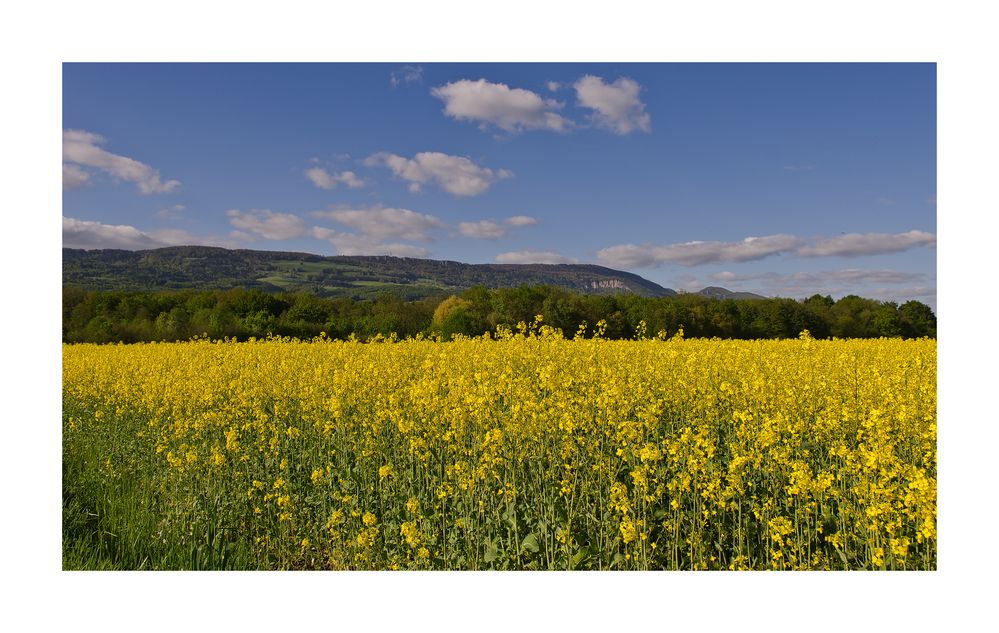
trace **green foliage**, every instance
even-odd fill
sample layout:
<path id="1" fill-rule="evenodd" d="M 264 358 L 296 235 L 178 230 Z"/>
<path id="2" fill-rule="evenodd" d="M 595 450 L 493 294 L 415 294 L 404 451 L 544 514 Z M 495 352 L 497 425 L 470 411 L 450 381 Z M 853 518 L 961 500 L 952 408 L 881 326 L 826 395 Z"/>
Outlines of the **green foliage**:
<path id="1" fill-rule="evenodd" d="M 795 338 L 807 328 L 815 338 L 936 337 L 936 317 L 929 307 L 915 300 L 899 305 L 849 295 L 836 301 L 816 295 L 802 301 L 787 299 L 711 299 L 694 293 L 672 297 L 645 297 L 634 295 L 584 295 L 548 285 L 493 289 L 477 286 L 457 295 L 408 301 L 385 291 L 374 299 L 322 298 L 306 293 L 269 295 L 257 289 L 232 289 L 223 291 L 107 292 L 63 289 L 63 341 L 68 342 L 131 342 L 161 340 L 185 340 L 195 336 L 261 338 L 269 334 L 309 338 L 324 332 L 331 338 L 387 336 L 454 335 L 479 336 L 501 325 L 513 329 L 520 322 L 533 322 L 535 315 L 542 315 L 544 323 L 559 329 L 569 338 L 585 323 L 584 336 L 592 336 L 596 322 L 605 322 L 604 338 L 634 339 L 643 321 L 649 337 L 665 331 L 670 337 L 682 328 L 686 336 L 752 339 Z"/>

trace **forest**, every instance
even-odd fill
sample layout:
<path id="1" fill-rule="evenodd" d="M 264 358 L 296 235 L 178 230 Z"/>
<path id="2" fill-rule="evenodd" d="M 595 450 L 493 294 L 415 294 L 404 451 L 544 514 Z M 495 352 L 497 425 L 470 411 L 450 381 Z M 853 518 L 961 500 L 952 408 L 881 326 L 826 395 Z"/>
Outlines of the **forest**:
<path id="1" fill-rule="evenodd" d="M 377 335 L 405 337 L 438 336 L 447 341 L 456 335 L 478 336 L 502 326 L 512 328 L 541 314 L 544 324 L 560 329 L 566 337 L 594 335 L 599 321 L 603 337 L 617 340 L 676 333 L 682 328 L 685 337 L 715 337 L 727 339 L 768 339 L 795 338 L 806 328 L 814 338 L 936 337 L 936 317 L 930 306 L 914 300 L 898 304 L 848 295 L 837 300 L 817 294 L 802 300 L 786 298 L 748 299 L 714 299 L 695 294 L 682 294 L 672 297 L 644 297 L 633 294 L 585 295 L 555 286 L 526 286 L 492 289 L 476 286 L 454 295 L 407 301 L 387 292 L 374 299 L 322 298 L 306 292 L 271 294 L 255 289 L 158 291 L 98 291 L 64 287 L 62 342 L 123 343 L 186 340 L 195 337 L 246 339 L 271 335 L 310 338 L 324 334 L 330 338 L 366 340 Z"/>

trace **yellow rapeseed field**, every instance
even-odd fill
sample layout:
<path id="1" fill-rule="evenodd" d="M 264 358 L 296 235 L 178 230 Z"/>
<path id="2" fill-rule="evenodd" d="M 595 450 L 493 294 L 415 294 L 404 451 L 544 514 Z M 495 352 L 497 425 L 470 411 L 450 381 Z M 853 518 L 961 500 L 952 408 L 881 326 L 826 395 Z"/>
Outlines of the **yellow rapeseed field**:
<path id="1" fill-rule="evenodd" d="M 936 344 L 934 340 L 837 340 L 735 341 L 656 338 L 629 341 L 565 338 L 537 323 L 488 337 L 442 342 L 423 340 L 186 342 L 125 345 L 64 345 L 64 492 L 102 521 L 101 544 L 125 566 L 152 568 L 375 569 L 936 569 Z"/>

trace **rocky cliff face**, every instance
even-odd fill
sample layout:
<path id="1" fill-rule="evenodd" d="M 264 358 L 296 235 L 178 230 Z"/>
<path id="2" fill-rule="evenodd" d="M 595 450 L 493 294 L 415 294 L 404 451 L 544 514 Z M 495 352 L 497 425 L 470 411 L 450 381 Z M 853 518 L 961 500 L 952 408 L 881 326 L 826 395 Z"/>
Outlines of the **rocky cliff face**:
<path id="1" fill-rule="evenodd" d="M 624 290 L 629 288 L 620 279 L 606 279 L 604 280 L 595 280 L 591 281 L 589 287 L 593 289 L 619 289 Z"/>

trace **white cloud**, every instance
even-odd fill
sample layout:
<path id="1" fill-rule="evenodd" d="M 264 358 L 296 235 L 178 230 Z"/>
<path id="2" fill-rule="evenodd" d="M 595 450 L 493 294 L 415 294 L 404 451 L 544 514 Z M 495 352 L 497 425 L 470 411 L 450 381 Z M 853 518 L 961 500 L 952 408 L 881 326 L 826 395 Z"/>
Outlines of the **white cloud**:
<path id="1" fill-rule="evenodd" d="M 63 164 L 63 186 L 64 190 L 69 190 L 78 188 L 90 184 L 90 175 L 85 171 L 74 165 L 67 164 Z"/>
<path id="2" fill-rule="evenodd" d="M 520 250 L 522 251 L 505 252 L 496 256 L 495 260 L 500 263 L 507 264 L 526 264 L 530 263 L 551 264 L 570 264 L 578 262 L 575 259 L 563 256 L 555 252 L 551 251 Z"/>
<path id="3" fill-rule="evenodd" d="M 393 87 L 397 87 L 401 84 L 408 83 L 414 83 L 422 81 L 423 71 L 422 66 L 403 65 L 401 69 L 390 73 L 390 82 Z"/>
<path id="4" fill-rule="evenodd" d="M 338 183 L 342 183 L 346 185 L 350 188 L 358 188 L 363 187 L 365 183 L 357 177 L 355 173 L 351 171 L 335 172 L 329 172 L 322 168 L 317 167 L 307 169 L 304 175 L 316 186 L 323 189 L 330 190 L 334 189 Z"/>
<path id="5" fill-rule="evenodd" d="M 307 233 L 305 222 L 298 215 L 255 209 L 245 212 L 235 209 L 225 211 L 231 225 L 238 229 L 260 236 L 266 239 L 283 240 L 299 237 Z"/>
<path id="6" fill-rule="evenodd" d="M 512 172 L 502 169 L 496 171 L 478 166 L 467 158 L 438 152 L 419 152 L 411 159 L 393 154 L 383 152 L 372 155 L 363 162 L 368 166 L 385 166 L 392 170 L 395 176 L 410 182 L 410 191 L 419 192 L 422 185 L 432 182 L 448 193 L 458 197 L 473 196 L 483 193 L 495 182 L 513 176 Z"/>
<path id="7" fill-rule="evenodd" d="M 547 89 L 552 92 L 555 92 L 559 90 L 561 86 L 559 82 L 552 81 L 548 81 L 546 84 Z"/>
<path id="8" fill-rule="evenodd" d="M 656 266 L 667 263 L 688 266 L 726 262 L 742 262 L 756 260 L 791 250 L 801 243 L 800 239 L 790 235 L 779 234 L 762 237 L 748 237 L 738 242 L 696 241 L 665 245 L 645 245 L 623 244 L 602 249 L 597 252 L 597 259 L 601 264 L 614 268 L 642 268 Z"/>
<path id="9" fill-rule="evenodd" d="M 586 74 L 574 84 L 579 104 L 594 111 L 590 116 L 591 121 L 596 125 L 622 135 L 638 130 L 651 133 L 651 116 L 645 112 L 645 104 L 641 102 L 638 96 L 641 88 L 637 82 L 628 78 L 620 78 L 610 84 L 605 84 L 602 78 Z"/>
<path id="10" fill-rule="evenodd" d="M 131 226 L 127 225 L 109 225 L 94 221 L 85 221 L 63 216 L 63 246 L 67 248 L 98 249 L 114 249 L 137 250 L 162 247 L 166 244 Z"/>
<path id="11" fill-rule="evenodd" d="M 408 209 L 400 208 L 374 207 L 366 209 L 335 209 L 327 211 L 312 212 L 313 216 L 332 220 L 360 231 L 365 236 L 380 240 L 393 238 L 429 242 L 435 239 L 431 233 L 433 230 L 446 228 L 446 224 L 436 217 L 431 215 L 418 213 Z"/>
<path id="12" fill-rule="evenodd" d="M 74 165 L 96 168 L 109 174 L 114 178 L 134 183 L 142 194 L 171 192 L 181 185 L 176 179 L 162 182 L 158 171 L 145 164 L 130 158 L 111 153 L 98 146 L 105 143 L 105 139 L 99 135 L 81 130 L 63 130 L 63 161 Z M 79 173 L 70 176 L 70 184 L 79 183 Z M 66 181 L 66 172 L 64 168 L 64 185 Z"/>
<path id="13" fill-rule="evenodd" d="M 554 100 L 546 99 L 531 91 L 518 88 L 511 88 L 501 83 L 491 83 L 484 79 L 475 81 L 464 79 L 431 89 L 431 94 L 445 102 L 444 115 L 460 120 L 478 121 L 483 129 L 491 125 L 508 132 L 519 132 L 523 130 L 542 129 L 563 132 L 572 123 L 555 112 L 564 105 Z"/>
<path id="14" fill-rule="evenodd" d="M 316 226 L 311 231 L 311 235 L 318 239 L 324 240 L 333 245 L 338 255 L 387 255 L 401 257 L 410 257 L 423 258 L 429 256 L 429 251 L 425 248 L 414 245 L 401 243 L 386 243 L 370 236 L 346 232 L 340 232 L 332 229 Z"/>
<path id="15" fill-rule="evenodd" d="M 142 231 L 130 225 L 110 225 L 95 221 L 85 221 L 63 216 L 63 246 L 68 248 L 142 250 L 181 245 L 203 245 L 237 248 L 253 239 L 234 231 L 227 239 L 213 236 L 200 236 L 181 229 L 159 229 L 148 231 Z"/>
<path id="16" fill-rule="evenodd" d="M 804 257 L 826 257 L 831 256 L 854 257 L 901 252 L 915 247 L 924 246 L 931 247 L 936 245 L 936 236 L 931 233 L 915 230 L 896 234 L 873 233 L 861 234 L 847 234 L 819 241 L 812 245 L 803 247 L 798 250 L 797 254 Z"/>
<path id="17" fill-rule="evenodd" d="M 811 171 L 815 169 L 815 166 L 812 164 L 802 164 L 798 165 L 791 164 L 783 166 L 783 170 L 791 172 L 798 172 Z"/>
<path id="18" fill-rule="evenodd" d="M 530 216 L 522 215 L 507 217 L 504 222 L 512 226 L 519 227 L 535 225 L 539 222 L 537 219 Z"/>
<path id="19" fill-rule="evenodd" d="M 506 235 L 506 229 L 500 224 L 492 220 L 484 220 L 476 222 L 459 222 L 458 228 L 461 235 L 478 239 L 488 239 L 492 240 L 501 238 Z"/>

